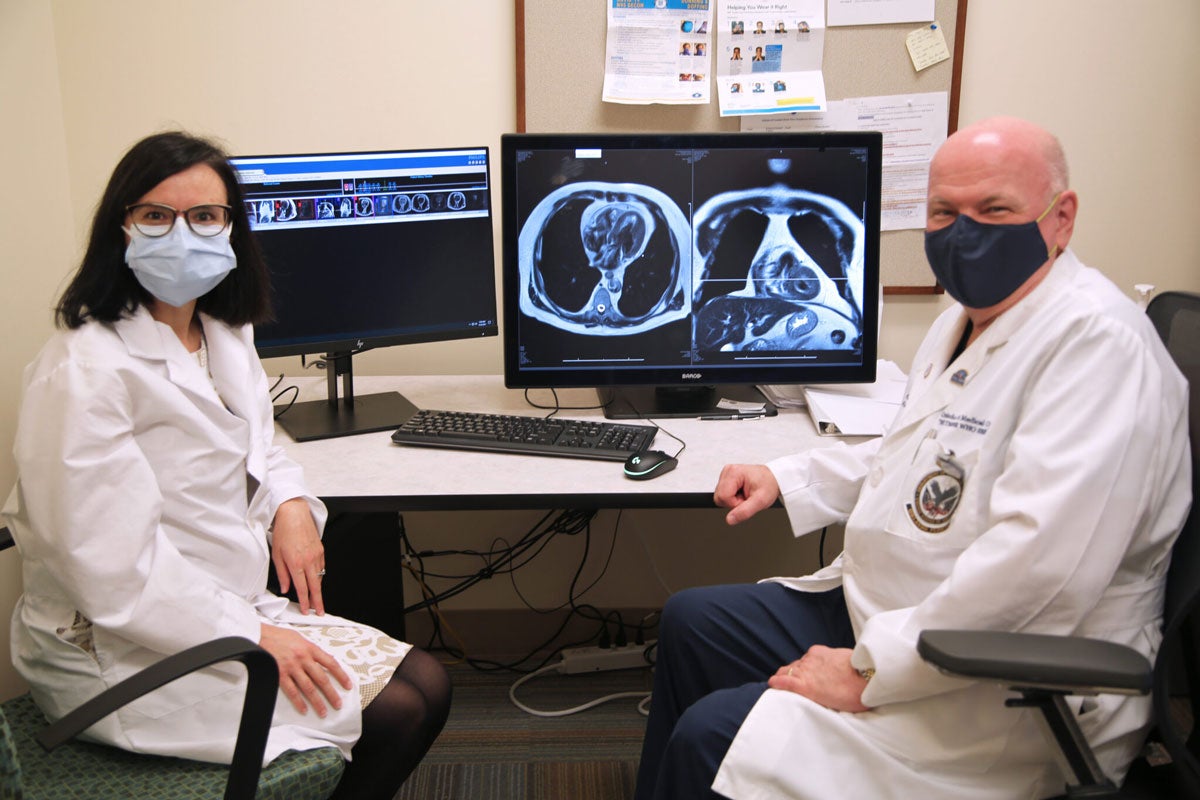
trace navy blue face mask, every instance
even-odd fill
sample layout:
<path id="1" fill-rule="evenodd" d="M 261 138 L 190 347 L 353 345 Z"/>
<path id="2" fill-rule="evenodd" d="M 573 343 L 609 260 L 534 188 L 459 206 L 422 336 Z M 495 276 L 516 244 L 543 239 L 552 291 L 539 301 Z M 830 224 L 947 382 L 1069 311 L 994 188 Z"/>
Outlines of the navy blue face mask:
<path id="1" fill-rule="evenodd" d="M 1037 224 L 1050 212 L 1058 199 L 1057 194 L 1047 209 L 1036 220 L 1020 224 L 983 224 L 961 213 L 951 225 L 925 233 L 925 252 L 934 275 L 950 296 L 968 308 L 986 308 L 998 304 L 1008 297 L 1048 260 L 1049 254 Z"/>

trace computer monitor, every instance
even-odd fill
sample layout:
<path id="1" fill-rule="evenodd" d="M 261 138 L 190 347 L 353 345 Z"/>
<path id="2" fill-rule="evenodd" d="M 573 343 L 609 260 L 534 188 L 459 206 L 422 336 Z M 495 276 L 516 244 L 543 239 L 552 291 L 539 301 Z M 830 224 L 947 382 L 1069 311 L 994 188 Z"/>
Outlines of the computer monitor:
<path id="1" fill-rule="evenodd" d="M 874 381 L 879 317 L 879 256 L 881 133 L 796 132 L 792 133 L 598 134 L 512 134 L 501 137 L 502 257 L 505 380 L 508 387 L 597 387 L 607 416 L 614 418 L 719 414 L 734 400 L 765 403 L 755 385 Z"/>
<path id="2" fill-rule="evenodd" d="M 397 428 L 416 409 L 398 393 L 353 396 L 351 355 L 375 347 L 498 335 L 488 150 L 485 146 L 460 148 L 290 155 L 240 156 L 230 159 L 243 188 L 252 228 L 264 252 L 271 277 L 275 321 L 255 328 L 255 343 L 260 357 L 325 353 L 329 399 L 281 407 L 277 422 L 298 441 Z M 337 377 L 344 386 L 338 401 Z"/>

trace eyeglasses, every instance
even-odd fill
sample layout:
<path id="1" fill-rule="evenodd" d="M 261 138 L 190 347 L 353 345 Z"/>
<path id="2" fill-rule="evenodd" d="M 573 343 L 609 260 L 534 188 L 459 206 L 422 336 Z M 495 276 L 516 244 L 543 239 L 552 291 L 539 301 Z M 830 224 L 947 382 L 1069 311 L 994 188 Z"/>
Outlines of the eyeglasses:
<path id="1" fill-rule="evenodd" d="M 222 233 L 230 224 L 231 206 L 220 204 L 202 204 L 180 211 L 168 205 L 156 203 L 142 203 L 125 207 L 132 224 L 143 236 L 155 238 L 169 234 L 175 223 L 178 216 L 182 215 L 187 225 L 192 232 L 201 237 L 213 237 Z"/>

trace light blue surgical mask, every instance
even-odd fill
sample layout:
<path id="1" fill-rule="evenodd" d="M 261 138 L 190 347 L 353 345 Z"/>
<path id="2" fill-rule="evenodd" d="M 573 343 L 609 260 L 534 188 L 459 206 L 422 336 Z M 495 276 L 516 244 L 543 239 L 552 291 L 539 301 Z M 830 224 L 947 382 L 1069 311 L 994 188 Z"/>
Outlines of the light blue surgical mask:
<path id="1" fill-rule="evenodd" d="M 1036 220 L 1019 224 L 984 224 L 962 213 L 949 226 L 925 233 L 925 251 L 932 270 L 939 283 L 957 301 L 968 308 L 988 308 L 1001 302 L 1012 294 L 1042 266 L 1050 256 L 1038 225 L 1049 213 L 1062 194 L 1054 196 L 1050 205 Z"/>
<path id="2" fill-rule="evenodd" d="M 179 218 L 166 235 L 154 237 L 144 235 L 134 227 L 123 228 L 129 237 L 126 253 L 126 262 L 141 285 L 157 299 L 172 306 L 179 307 L 202 296 L 217 286 L 236 265 L 236 258 L 231 245 L 229 228 L 217 236 L 199 237 L 188 228 L 183 218 Z"/>

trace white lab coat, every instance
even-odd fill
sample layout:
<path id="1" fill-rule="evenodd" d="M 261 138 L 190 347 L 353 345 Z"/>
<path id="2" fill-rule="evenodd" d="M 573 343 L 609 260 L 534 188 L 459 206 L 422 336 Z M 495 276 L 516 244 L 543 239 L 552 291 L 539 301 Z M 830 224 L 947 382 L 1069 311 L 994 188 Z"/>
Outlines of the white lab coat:
<path id="1" fill-rule="evenodd" d="M 93 323 L 55 335 L 25 371 L 22 407 L 14 451 L 20 477 L 3 511 L 22 556 L 24 592 L 12 616 L 12 653 L 40 708 L 53 720 L 111 685 L 169 654 L 218 637 L 236 635 L 258 642 L 262 621 L 339 624 L 339 617 L 302 617 L 297 606 L 267 592 L 269 526 L 281 502 L 305 496 L 321 530 L 326 517 L 324 506 L 305 491 L 301 469 L 272 444 L 274 430 L 266 379 L 253 347 L 251 328 L 233 329 L 202 314 L 212 382 L 171 330 L 142 309 L 113 325 Z M 231 757 L 244 691 L 245 667 L 231 662 L 182 678 L 125 707 L 88 730 L 90 738 L 132 750 L 227 763 Z M 337 745 L 346 756 L 361 732 L 361 714 L 356 689 L 322 721 L 311 711 L 302 717 L 280 693 L 265 759 L 286 751 Z M 93 653 L 82 646 L 90 634 Z"/>
<path id="2" fill-rule="evenodd" d="M 884 439 L 772 461 L 792 525 L 799 533 L 846 520 L 845 551 L 833 565 L 805 579 L 777 579 L 798 590 L 825 590 L 842 584 L 857 640 L 851 663 L 876 670 L 861 698 L 873 710 L 860 714 L 833 712 L 793 693 L 768 690 L 751 711 L 721 766 L 713 788 L 732 798 L 1033 798 L 1062 793 L 1063 779 L 1034 713 L 1004 708 L 1005 687 L 941 675 L 915 652 L 916 637 L 925 628 L 969 628 L 1088 635 L 1126 644 L 1153 658 L 1159 644 L 1163 589 L 1171 545 L 1190 505 L 1190 464 L 1186 426 L 1186 385 L 1144 315 L 1098 272 L 1083 266 L 1068 249 L 1036 290 L 996 320 L 947 370 L 947 364 L 967 321 L 960 305 L 949 309 L 936 322 L 914 360 L 905 403 Z M 1109 776 L 1121 775 L 1139 747 L 1150 713 L 1149 699 L 1107 696 L 1086 700 L 1079 721 Z M 938 472 L 964 472 L 959 494 L 951 477 L 937 476 L 932 493 L 919 493 Z"/>

